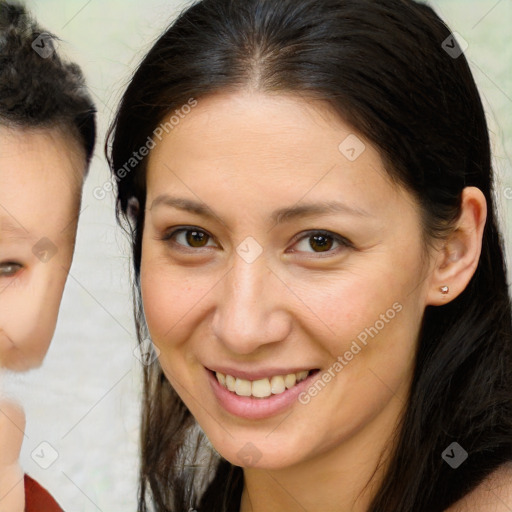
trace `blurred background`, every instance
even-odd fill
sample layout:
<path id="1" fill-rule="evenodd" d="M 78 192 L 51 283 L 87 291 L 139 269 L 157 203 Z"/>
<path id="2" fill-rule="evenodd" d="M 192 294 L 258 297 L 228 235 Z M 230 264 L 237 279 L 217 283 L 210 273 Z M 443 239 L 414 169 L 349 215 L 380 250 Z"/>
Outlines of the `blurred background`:
<path id="1" fill-rule="evenodd" d="M 25 2 L 43 27 L 60 38 L 59 51 L 82 67 L 98 109 L 98 144 L 84 192 L 75 256 L 66 287 L 54 340 L 42 367 L 23 375 L 3 374 L 3 387 L 25 405 L 27 425 L 21 460 L 24 470 L 49 490 L 67 512 L 127 512 L 136 510 L 141 366 L 134 354 L 136 346 L 132 316 L 129 249 L 124 234 L 115 224 L 113 197 L 111 193 L 98 200 L 92 191 L 109 181 L 109 172 L 103 153 L 105 133 L 124 89 L 134 69 L 162 31 L 190 1 L 146 0 L 139 2 L 123 0 L 32 0 Z M 431 0 L 431 4 L 454 32 L 458 33 L 469 44 L 465 52 L 480 90 L 488 117 L 493 145 L 499 215 L 507 245 L 507 260 L 512 268 L 512 35 L 512 3 L 508 0 Z"/>

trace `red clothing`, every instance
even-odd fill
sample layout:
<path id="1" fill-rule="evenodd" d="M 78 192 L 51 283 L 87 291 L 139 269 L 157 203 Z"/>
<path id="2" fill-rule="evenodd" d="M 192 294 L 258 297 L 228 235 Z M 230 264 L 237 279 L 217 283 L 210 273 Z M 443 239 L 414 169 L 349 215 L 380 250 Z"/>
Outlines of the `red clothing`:
<path id="1" fill-rule="evenodd" d="M 48 492 L 35 481 L 25 474 L 24 478 L 25 490 L 25 512 L 64 512 L 61 508 Z"/>

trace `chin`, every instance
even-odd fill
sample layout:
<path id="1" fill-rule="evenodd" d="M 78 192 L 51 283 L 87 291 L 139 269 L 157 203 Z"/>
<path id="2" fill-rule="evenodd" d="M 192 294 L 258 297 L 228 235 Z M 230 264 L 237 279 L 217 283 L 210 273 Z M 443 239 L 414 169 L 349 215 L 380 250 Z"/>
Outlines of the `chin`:
<path id="1" fill-rule="evenodd" d="M 301 462 L 297 459 L 297 455 L 303 453 L 300 446 L 284 446 L 281 444 L 278 449 L 266 440 L 255 436 L 254 438 L 247 438 L 239 441 L 231 439 L 227 444 L 225 440 L 221 445 L 215 445 L 210 442 L 217 454 L 232 464 L 244 468 L 250 468 L 266 470 L 278 470 L 287 468 Z"/>
<path id="2" fill-rule="evenodd" d="M 46 353 L 38 354 L 31 353 L 29 356 L 22 350 L 13 345 L 8 350 L 4 350 L 3 346 L 0 352 L 0 367 L 15 372 L 23 372 L 35 369 L 40 368 L 44 360 Z"/>

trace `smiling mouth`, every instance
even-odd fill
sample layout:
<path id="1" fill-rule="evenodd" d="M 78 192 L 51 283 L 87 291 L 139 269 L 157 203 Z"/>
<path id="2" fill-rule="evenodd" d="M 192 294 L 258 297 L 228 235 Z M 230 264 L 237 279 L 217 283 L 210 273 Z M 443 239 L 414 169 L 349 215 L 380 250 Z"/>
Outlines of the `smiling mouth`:
<path id="1" fill-rule="evenodd" d="M 293 387 L 297 384 L 305 379 L 312 374 L 319 371 L 315 368 L 314 370 L 304 371 L 283 375 L 277 375 L 270 378 L 265 378 L 253 381 L 237 378 L 230 375 L 226 375 L 219 372 L 212 372 L 221 386 L 239 396 L 258 398 L 267 398 L 273 395 L 278 395 Z"/>

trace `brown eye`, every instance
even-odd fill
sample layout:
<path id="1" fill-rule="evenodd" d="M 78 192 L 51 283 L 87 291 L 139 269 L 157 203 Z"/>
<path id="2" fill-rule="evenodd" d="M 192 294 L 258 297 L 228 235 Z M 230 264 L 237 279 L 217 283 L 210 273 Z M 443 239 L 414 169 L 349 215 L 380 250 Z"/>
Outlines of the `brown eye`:
<path id="1" fill-rule="evenodd" d="M 15 275 L 19 270 L 23 268 L 24 267 L 20 264 L 13 262 L 7 262 L 3 263 L 0 263 L 0 277 L 11 277 Z"/>
<path id="2" fill-rule="evenodd" d="M 302 248 L 298 251 L 291 251 L 294 252 L 302 252 L 325 253 L 335 254 L 345 248 L 353 247 L 353 245 L 345 238 L 332 233 L 321 231 L 311 231 L 304 236 L 298 241 L 298 245 L 302 244 Z M 332 249 L 334 244 L 338 244 L 338 248 L 335 247 L 333 251 Z M 309 251 L 306 249 L 313 249 Z"/>
<path id="3" fill-rule="evenodd" d="M 180 228 L 165 236 L 163 240 L 171 240 L 175 243 L 181 246 L 188 248 L 200 248 L 207 247 L 207 243 L 212 237 L 204 231 L 196 228 Z"/>
<path id="4" fill-rule="evenodd" d="M 203 247 L 208 236 L 204 232 L 193 230 L 185 230 L 186 237 L 186 241 L 193 247 Z"/>
<path id="5" fill-rule="evenodd" d="M 309 239 L 310 240 L 309 244 L 312 249 L 318 248 L 320 252 L 324 252 L 330 250 L 333 244 L 333 237 L 328 236 L 321 234 L 320 235 L 310 236 Z"/>

